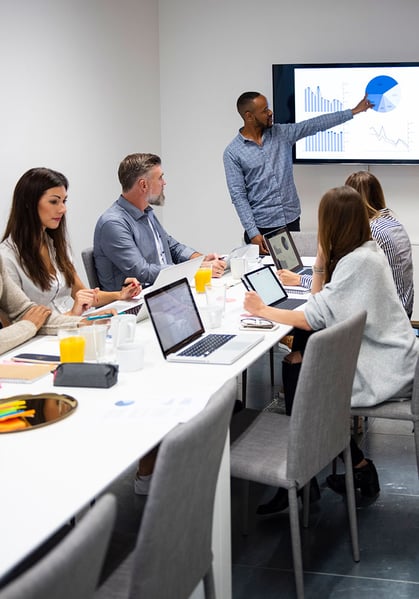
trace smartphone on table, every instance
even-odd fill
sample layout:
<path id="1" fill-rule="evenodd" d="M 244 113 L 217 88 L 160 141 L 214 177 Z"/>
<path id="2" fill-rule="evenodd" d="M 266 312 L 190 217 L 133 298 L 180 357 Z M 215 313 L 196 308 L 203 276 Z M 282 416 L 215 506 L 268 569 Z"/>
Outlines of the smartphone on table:
<path id="1" fill-rule="evenodd" d="M 56 355 L 43 354 L 33 353 L 21 353 L 11 357 L 12 361 L 18 362 L 35 363 L 43 363 L 60 364 L 60 356 Z"/>

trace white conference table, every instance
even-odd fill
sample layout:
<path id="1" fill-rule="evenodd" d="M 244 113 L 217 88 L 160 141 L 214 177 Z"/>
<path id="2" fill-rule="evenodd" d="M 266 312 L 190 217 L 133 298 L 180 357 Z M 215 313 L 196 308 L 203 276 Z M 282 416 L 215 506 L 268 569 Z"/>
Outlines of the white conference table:
<path id="1" fill-rule="evenodd" d="M 120 373 L 117 385 L 109 389 L 52 387 L 52 374 L 31 384 L 3 383 L 0 389 L 0 399 L 21 393 L 36 393 L 48 392 L 65 393 L 77 399 L 78 407 L 68 418 L 49 426 L 24 432 L 0 434 L 0 578 L 85 507 L 125 470 L 158 443 L 177 423 L 190 417 L 202 409 L 210 397 L 230 379 L 238 376 L 289 332 L 290 327 L 281 324 L 276 330 L 264 332 L 264 340 L 233 364 L 226 366 L 167 363 L 163 358 L 150 323 L 149 318 L 137 325 L 136 338 L 145 345 L 145 364 L 142 370 L 130 373 Z M 227 442 L 218 481 L 214 517 L 213 540 L 214 562 L 217 596 L 229 599 L 231 594 L 230 493 L 229 450 Z M 227 288 L 226 316 L 220 330 L 236 332 L 244 311 L 242 306 L 244 289 L 240 283 Z M 25 345 L 25 350 L 53 354 L 58 354 L 58 338 L 39 336 Z M 2 356 L 2 361 L 22 350 L 21 346 Z M 231 283 L 231 277 L 226 275 L 214 284 Z M 122 399 L 134 402 L 122 407 L 115 404 Z"/>

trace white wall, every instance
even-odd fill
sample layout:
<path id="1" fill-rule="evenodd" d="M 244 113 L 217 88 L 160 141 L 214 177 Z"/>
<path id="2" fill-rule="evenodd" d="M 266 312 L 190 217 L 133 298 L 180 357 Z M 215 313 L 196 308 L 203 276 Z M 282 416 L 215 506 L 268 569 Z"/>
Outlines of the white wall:
<path id="1" fill-rule="evenodd" d="M 417 24 L 419 20 L 419 3 L 415 0 L 353 0 L 349 5 L 323 0 L 310 4 L 305 1 L 264 0 L 258 3 L 246 0 L 14 0 L 0 0 L 0 71 L 2 86 L 0 120 L 0 198 L 0 232 L 4 228 L 13 188 L 20 175 L 30 167 L 44 165 L 63 171 L 70 179 L 69 224 L 74 254 L 81 274 L 79 251 L 91 243 L 95 219 L 118 195 L 117 167 L 122 157 L 135 150 L 161 153 L 167 182 L 163 220 L 170 233 L 203 251 L 224 251 L 241 242 L 242 230 L 226 189 L 221 154 L 241 124 L 234 105 L 239 93 L 253 88 L 272 98 L 271 67 L 272 63 L 417 60 Z M 419 220 L 416 206 L 419 166 L 380 166 L 371 168 L 382 181 L 387 200 L 405 224 L 413 242 L 419 243 Z M 296 166 L 295 176 L 302 203 L 302 227 L 315 228 L 318 199 L 328 187 L 343 183 L 352 166 Z"/>
<path id="2" fill-rule="evenodd" d="M 236 98 L 245 90 L 258 90 L 272 99 L 271 64 L 278 63 L 401 61 L 418 61 L 417 26 L 419 19 L 419 2 L 412 0 L 354 0 L 350 3 L 337 3 L 331 0 L 320 0 L 310 3 L 305 0 L 263 0 L 258 3 L 251 0 L 160 0 L 161 105 L 162 109 L 162 151 L 167 182 L 167 204 L 164 210 L 165 226 L 177 237 L 204 251 L 229 249 L 241 240 L 242 230 L 227 191 L 222 162 L 222 152 L 242 123 L 235 109 Z M 412 241 L 419 243 L 419 212 L 417 199 L 419 183 L 419 166 L 391 166 L 370 167 L 382 182 L 388 204 L 392 207 L 406 226 Z M 302 228 L 315 229 L 318 200 L 326 189 L 343 183 L 348 174 L 359 167 L 334 165 L 317 166 L 299 165 L 295 170 L 295 178 L 302 205 Z"/>
<path id="3" fill-rule="evenodd" d="M 80 260 L 80 249 L 92 244 L 93 228 L 100 213 L 118 197 L 120 189 L 117 177 L 118 164 L 127 153 L 142 150 L 160 153 L 159 58 L 158 31 L 158 3 L 154 0 L 41 0 L 0 0 L 0 77 L 1 83 L 0 142 L 0 232 L 4 230 L 14 186 L 20 176 L 31 167 L 46 166 L 63 172 L 70 179 L 68 221 L 74 256 L 83 279 L 87 282 Z"/>

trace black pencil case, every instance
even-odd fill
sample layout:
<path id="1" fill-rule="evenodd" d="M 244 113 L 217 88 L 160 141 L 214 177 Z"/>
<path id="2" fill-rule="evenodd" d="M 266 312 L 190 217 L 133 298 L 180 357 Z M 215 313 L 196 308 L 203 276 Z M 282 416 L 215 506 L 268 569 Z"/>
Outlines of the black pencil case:
<path id="1" fill-rule="evenodd" d="M 106 363 L 62 363 L 54 370 L 54 386 L 84 387 L 103 388 L 109 388 L 116 384 L 118 377 L 118 365 Z"/>

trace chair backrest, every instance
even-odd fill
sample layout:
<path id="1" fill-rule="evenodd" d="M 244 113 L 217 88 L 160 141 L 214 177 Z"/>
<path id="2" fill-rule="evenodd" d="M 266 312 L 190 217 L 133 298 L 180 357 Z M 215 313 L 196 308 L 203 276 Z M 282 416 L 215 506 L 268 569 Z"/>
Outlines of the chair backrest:
<path id="1" fill-rule="evenodd" d="M 349 444 L 350 432 L 350 404 L 354 376 L 367 313 L 363 311 L 342 322 L 312 334 L 307 344 L 297 385 L 290 423 L 290 431 L 288 449 L 287 476 L 304 484 L 335 458 Z"/>
<path id="2" fill-rule="evenodd" d="M 109 494 L 102 497 L 83 517 L 64 539 L 36 564 L 0 591 L 0 599 L 87 599 L 93 597 L 111 535 L 116 514 L 116 498 Z"/>
<path id="3" fill-rule="evenodd" d="M 419 357 L 416 366 L 413 387 L 411 403 L 411 411 L 413 415 L 419 416 Z"/>
<path id="4" fill-rule="evenodd" d="M 92 247 L 82 250 L 81 255 L 83 263 L 86 273 L 88 280 L 89 286 L 93 289 L 100 286 L 100 285 L 95 265 L 94 256 Z"/>
<path id="5" fill-rule="evenodd" d="M 179 425 L 164 438 L 159 449 L 150 490 L 141 524 L 133 559 L 130 598 L 187 599 L 212 566 L 212 552 L 211 547 L 213 510 L 217 478 L 236 393 L 236 380 L 232 379 L 217 393 L 213 395 L 208 404 L 199 414 L 186 423 Z"/>
<path id="6" fill-rule="evenodd" d="M 317 252 L 317 231 L 302 231 L 296 232 L 292 231 L 291 234 L 295 244 L 300 256 L 316 256 Z"/>

